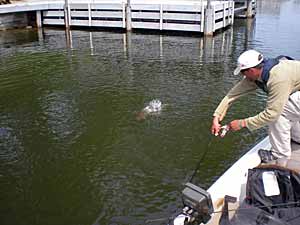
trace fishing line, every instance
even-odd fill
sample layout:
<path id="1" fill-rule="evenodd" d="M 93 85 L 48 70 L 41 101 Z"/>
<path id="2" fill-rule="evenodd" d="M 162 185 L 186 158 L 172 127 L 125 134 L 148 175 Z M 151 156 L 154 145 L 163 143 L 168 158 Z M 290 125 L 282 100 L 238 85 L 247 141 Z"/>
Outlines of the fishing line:
<path id="1" fill-rule="evenodd" d="M 205 151 L 202 155 L 197 164 L 197 165 L 194 170 L 193 173 L 188 181 L 191 183 L 198 171 L 200 167 L 202 162 L 203 162 L 206 157 L 206 156 L 210 149 L 211 145 L 213 141 L 214 135 L 211 135 Z M 170 220 L 174 219 L 174 217 L 165 217 L 163 218 L 159 218 L 150 220 L 146 220 L 145 222 L 146 224 L 155 222 L 159 222 L 167 220 L 171 221 Z M 223 136 L 224 137 L 227 131 L 226 131 Z M 219 212 L 215 212 L 218 213 L 220 213 Z M 221 212 L 223 211 L 219 211 Z"/>
<path id="2" fill-rule="evenodd" d="M 227 133 L 230 129 L 230 126 L 229 125 L 226 125 L 222 126 L 218 134 L 216 135 L 211 135 L 209 143 L 208 143 L 206 151 L 204 152 L 202 156 L 198 162 L 198 163 L 190 179 L 189 180 L 189 181 L 191 184 L 194 177 L 199 169 L 202 162 L 205 158 L 207 154 L 210 149 L 210 147 L 212 143 L 214 137 L 217 136 L 221 136 L 219 137 L 224 138 Z"/>
<path id="3" fill-rule="evenodd" d="M 205 158 L 210 149 L 211 143 L 212 145 L 212 141 L 214 137 L 213 135 L 212 135 L 205 151 L 202 155 L 202 156 L 199 160 L 197 164 L 196 168 L 195 168 L 193 173 L 189 180 L 190 183 L 192 183 L 192 181 L 197 173 L 197 172 L 199 169 L 202 162 Z"/>
<path id="4" fill-rule="evenodd" d="M 213 134 L 210 138 L 209 143 L 208 142 L 207 147 L 205 151 L 202 155 L 202 156 L 199 160 L 196 167 L 193 172 L 193 173 L 190 178 L 189 181 L 189 182 L 193 182 L 192 181 L 197 173 L 197 172 L 199 169 L 202 162 L 205 158 L 207 154 L 208 153 L 214 137 Z M 157 222 L 165 221 L 169 220 L 169 221 L 174 219 L 176 217 L 163 217 L 165 218 L 160 218 L 148 220 L 145 221 L 145 225 L 146 224 Z"/>

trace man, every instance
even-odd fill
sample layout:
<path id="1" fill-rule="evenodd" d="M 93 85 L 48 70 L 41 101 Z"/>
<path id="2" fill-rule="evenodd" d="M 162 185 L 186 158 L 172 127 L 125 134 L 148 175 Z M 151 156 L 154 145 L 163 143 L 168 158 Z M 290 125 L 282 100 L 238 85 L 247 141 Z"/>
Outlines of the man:
<path id="1" fill-rule="evenodd" d="M 270 142 L 272 147 L 271 151 L 262 150 L 258 151 L 263 163 L 279 158 L 291 156 L 291 140 L 300 143 L 300 61 L 293 60 L 289 57 L 280 56 L 273 59 L 264 59 L 263 55 L 254 50 L 248 50 L 240 55 L 238 59 L 238 64 L 233 75 L 241 74 L 244 78 L 234 86 L 223 99 L 213 114 L 213 118 L 211 130 L 212 134 L 218 135 L 221 127 L 220 123 L 223 119 L 231 103 L 243 95 L 260 88 L 268 94 L 266 108 L 261 112 L 255 116 L 243 119 L 234 120 L 229 123 L 229 130 L 237 131 L 245 127 L 251 131 L 262 127 L 268 125 Z"/>

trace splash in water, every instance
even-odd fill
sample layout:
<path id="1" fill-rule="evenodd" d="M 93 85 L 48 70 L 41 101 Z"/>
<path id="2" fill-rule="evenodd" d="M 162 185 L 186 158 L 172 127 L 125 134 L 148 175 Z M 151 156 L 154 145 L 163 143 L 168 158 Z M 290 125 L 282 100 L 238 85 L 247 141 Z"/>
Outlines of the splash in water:
<path id="1" fill-rule="evenodd" d="M 136 119 L 139 120 L 145 120 L 147 115 L 156 114 L 160 112 L 161 112 L 162 108 L 162 103 L 159 99 L 155 99 L 151 101 L 150 101 L 146 107 L 141 111 L 137 113 Z"/>
<path id="2" fill-rule="evenodd" d="M 143 109 L 144 112 L 149 113 L 153 113 L 160 112 L 162 108 L 162 104 L 160 100 L 157 99 L 153 99 L 155 100 L 150 101 L 148 105 Z"/>

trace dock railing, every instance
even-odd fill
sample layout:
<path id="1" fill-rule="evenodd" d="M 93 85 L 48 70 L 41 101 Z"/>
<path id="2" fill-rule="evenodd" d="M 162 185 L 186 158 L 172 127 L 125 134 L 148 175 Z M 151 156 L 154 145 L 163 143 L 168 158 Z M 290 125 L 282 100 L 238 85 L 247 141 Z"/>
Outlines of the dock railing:
<path id="1" fill-rule="evenodd" d="M 96 2 L 80 3 L 71 1 L 68 5 L 70 26 L 108 27 L 125 28 L 127 27 L 129 22 L 132 29 L 142 29 L 165 30 L 183 31 L 204 32 L 205 19 L 204 18 L 206 6 L 205 2 L 201 2 L 197 3 L 193 2 L 167 3 L 131 3 L 130 8 L 131 12 L 126 12 L 127 3 L 123 2 L 119 3 L 94 3 Z M 213 25 L 213 32 L 217 30 L 233 24 L 234 12 L 234 1 L 217 1 L 212 4 L 214 10 Z M 43 11 L 43 24 L 48 25 L 64 25 L 64 13 L 63 8 L 51 8 L 51 9 Z M 128 18 L 128 13 L 130 13 L 130 18 Z"/>
<path id="2" fill-rule="evenodd" d="M 196 1 L 180 1 L 158 0 L 149 2 L 144 0 L 92 0 L 86 1 L 74 0 L 60 1 L 36 2 L 33 4 L 29 3 L 25 3 L 0 6 L 0 14 L 14 13 L 21 12 L 36 11 L 36 15 L 38 27 L 45 25 L 64 25 L 68 27 L 76 26 L 87 27 L 103 27 L 120 28 L 129 30 L 134 29 L 144 29 L 178 31 L 200 32 L 209 35 L 220 29 L 224 28 L 233 24 L 236 11 L 250 11 L 248 6 L 250 5 L 251 10 L 255 9 L 256 0 L 251 0 L 207 1 L 202 0 Z M 235 3 L 240 7 L 235 9 Z"/>

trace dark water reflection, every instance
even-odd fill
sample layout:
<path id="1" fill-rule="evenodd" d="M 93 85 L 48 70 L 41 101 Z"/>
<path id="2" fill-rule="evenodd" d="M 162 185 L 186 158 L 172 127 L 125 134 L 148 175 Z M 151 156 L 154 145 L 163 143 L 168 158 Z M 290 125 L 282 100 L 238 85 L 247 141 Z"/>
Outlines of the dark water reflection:
<path id="1" fill-rule="evenodd" d="M 236 59 L 240 53 L 249 48 L 256 48 L 268 56 L 286 54 L 300 59 L 299 1 L 272 1 L 258 1 L 258 12 L 256 20 L 236 20 L 234 27 L 207 39 L 195 36 L 181 36 L 113 33 L 107 32 L 72 31 L 70 42 L 66 41 L 66 34 L 63 30 L 45 29 L 43 33 L 29 30 L 1 32 L 0 37 L 0 95 L 0 200 L 0 224 L 144 224 L 145 220 L 168 216 L 181 205 L 180 194 L 183 184 L 191 175 L 198 160 L 209 146 L 210 150 L 194 181 L 207 187 L 254 143 L 265 135 L 265 129 L 250 133 L 246 131 L 229 135 L 223 140 L 213 138 L 209 133 L 212 112 L 221 98 L 239 78 L 231 75 Z M 259 92 L 243 99 L 233 106 L 226 120 L 250 116 L 263 108 L 265 96 Z M 151 117 L 142 122 L 135 121 L 135 114 L 155 97 L 168 105 L 160 115 Z"/>

